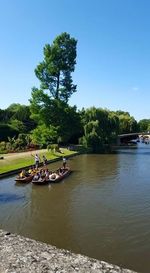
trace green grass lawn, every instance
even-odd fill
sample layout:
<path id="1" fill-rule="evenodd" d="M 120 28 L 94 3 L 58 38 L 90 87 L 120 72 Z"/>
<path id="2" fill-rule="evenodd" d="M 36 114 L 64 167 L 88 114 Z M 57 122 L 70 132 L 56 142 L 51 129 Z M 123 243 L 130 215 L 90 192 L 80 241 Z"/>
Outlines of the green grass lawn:
<path id="1" fill-rule="evenodd" d="M 19 153 L 4 155 L 4 159 L 0 160 L 0 174 L 20 168 L 23 168 L 30 165 L 34 165 L 34 156 L 36 152 L 36 151 L 31 152 L 33 153 L 29 152 Z M 42 156 L 45 155 L 48 160 L 50 160 L 64 156 L 72 155 L 77 153 L 74 151 L 70 151 L 66 149 L 62 149 L 60 150 L 64 153 L 51 153 L 50 151 L 44 150 L 39 150 L 38 153 L 42 161 Z"/>

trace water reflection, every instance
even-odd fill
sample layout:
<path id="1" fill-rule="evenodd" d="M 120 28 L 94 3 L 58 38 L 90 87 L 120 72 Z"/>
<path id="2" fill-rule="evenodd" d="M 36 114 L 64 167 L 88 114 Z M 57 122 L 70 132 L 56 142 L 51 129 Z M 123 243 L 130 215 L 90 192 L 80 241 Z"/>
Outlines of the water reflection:
<path id="1" fill-rule="evenodd" d="M 13 232 L 17 232 L 26 236 L 39 240 L 53 244 L 59 247 L 69 249 L 75 252 L 83 254 L 113 263 L 145 273 L 149 271 L 150 264 L 148 254 L 150 251 L 150 200 L 149 196 L 150 188 L 149 175 L 150 157 L 148 156 L 150 149 L 142 147 L 144 149 L 125 150 L 121 151 L 117 154 L 109 155 L 82 155 L 74 158 L 68 162 L 73 171 L 71 175 L 58 184 L 45 185 L 43 187 L 30 184 L 23 186 L 15 186 L 14 178 L 4 179 L 0 184 L 0 192 L 24 197 L 20 202 L 9 202 L 3 203 L 0 207 L 0 223 L 1 227 Z M 49 167 L 55 169 L 59 167 L 60 162 L 56 162 Z"/>
<path id="2" fill-rule="evenodd" d="M 16 194 L 8 193 L 1 193 L 0 196 L 0 205 L 2 203 L 13 202 L 24 199 L 24 196 L 20 196 Z"/>

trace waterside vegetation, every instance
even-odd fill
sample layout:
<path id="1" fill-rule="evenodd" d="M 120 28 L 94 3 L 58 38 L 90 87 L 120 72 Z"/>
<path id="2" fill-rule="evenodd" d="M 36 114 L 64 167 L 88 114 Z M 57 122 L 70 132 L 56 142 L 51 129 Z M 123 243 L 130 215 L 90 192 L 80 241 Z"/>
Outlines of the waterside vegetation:
<path id="1" fill-rule="evenodd" d="M 34 159 L 34 157 L 35 153 L 38 153 L 42 163 L 42 156 L 45 155 L 48 161 L 51 160 L 58 159 L 62 159 L 62 155 L 65 156 L 69 156 L 74 155 L 78 152 L 69 150 L 64 148 L 63 148 L 61 149 L 62 153 L 51 151 L 46 150 L 48 149 L 42 149 L 35 152 L 30 152 L 7 154 L 4 155 L 4 159 L 0 161 L 0 174 L 2 174 L 6 172 L 12 171 L 20 168 L 24 168 L 28 166 L 33 165 L 35 164 Z"/>
<path id="2" fill-rule="evenodd" d="M 119 134 L 137 132 L 150 129 L 150 120 L 142 120 L 138 122 L 129 113 L 120 110 L 116 111 L 111 111 L 107 109 L 97 108 L 93 106 L 87 109 L 78 110 L 76 106 L 69 106 L 69 99 L 77 90 L 77 85 L 73 83 L 72 74 L 75 70 L 77 51 L 77 40 L 71 37 L 68 33 L 64 32 L 55 38 L 51 45 L 49 44 L 45 45 L 43 51 L 43 61 L 40 62 L 35 69 L 35 73 L 40 82 L 40 88 L 33 87 L 29 100 L 30 104 L 28 106 L 17 103 L 12 104 L 5 110 L 0 109 L 0 154 L 14 152 L 27 151 L 46 148 L 55 143 L 59 146 L 67 146 L 71 143 L 76 144 L 80 144 L 89 151 L 96 153 L 111 151 L 111 146 L 116 144 L 117 136 Z M 13 162 L 17 167 L 23 164 L 17 160 Z M 31 158 L 26 161 L 24 157 L 24 164 L 31 162 Z M 0 161 L 1 166 L 5 164 Z"/>

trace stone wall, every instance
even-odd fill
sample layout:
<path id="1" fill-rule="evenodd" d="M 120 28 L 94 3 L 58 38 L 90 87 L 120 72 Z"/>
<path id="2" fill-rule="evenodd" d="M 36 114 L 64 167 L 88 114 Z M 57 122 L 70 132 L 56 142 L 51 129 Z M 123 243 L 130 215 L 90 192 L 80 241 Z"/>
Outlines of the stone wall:
<path id="1" fill-rule="evenodd" d="M 69 251 L 63 249 L 59 249 L 53 246 L 43 243 L 27 238 L 14 234 L 0 230 L 0 273 L 54 273 L 75 273 L 73 272 L 83 273 L 133 273 L 133 271 L 121 268 L 117 266 L 109 264 L 105 262 L 101 261 L 78 254 L 75 254 Z"/>

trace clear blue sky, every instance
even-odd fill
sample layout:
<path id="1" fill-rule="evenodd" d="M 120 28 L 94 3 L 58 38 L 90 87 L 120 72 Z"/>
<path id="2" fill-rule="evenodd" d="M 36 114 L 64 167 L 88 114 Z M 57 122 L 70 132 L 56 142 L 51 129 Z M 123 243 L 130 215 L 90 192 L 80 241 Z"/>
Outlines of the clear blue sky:
<path id="1" fill-rule="evenodd" d="M 51 44 L 55 37 L 63 32 L 68 32 L 70 35 L 78 40 L 77 49 L 77 63 L 75 71 L 73 75 L 74 82 L 78 87 L 78 91 L 70 98 L 70 105 L 77 105 L 78 110 L 83 107 L 87 108 L 93 106 L 105 108 L 112 110 L 122 110 L 127 111 L 138 120 L 145 118 L 150 118 L 150 14 L 150 0 L 23 0 L 0 0 L 0 108 L 5 109 L 12 103 L 29 104 L 28 100 L 31 96 L 31 88 L 34 86 L 39 87 L 39 81 L 35 78 L 34 70 L 38 63 L 43 60 L 43 48 L 46 43 Z"/>

